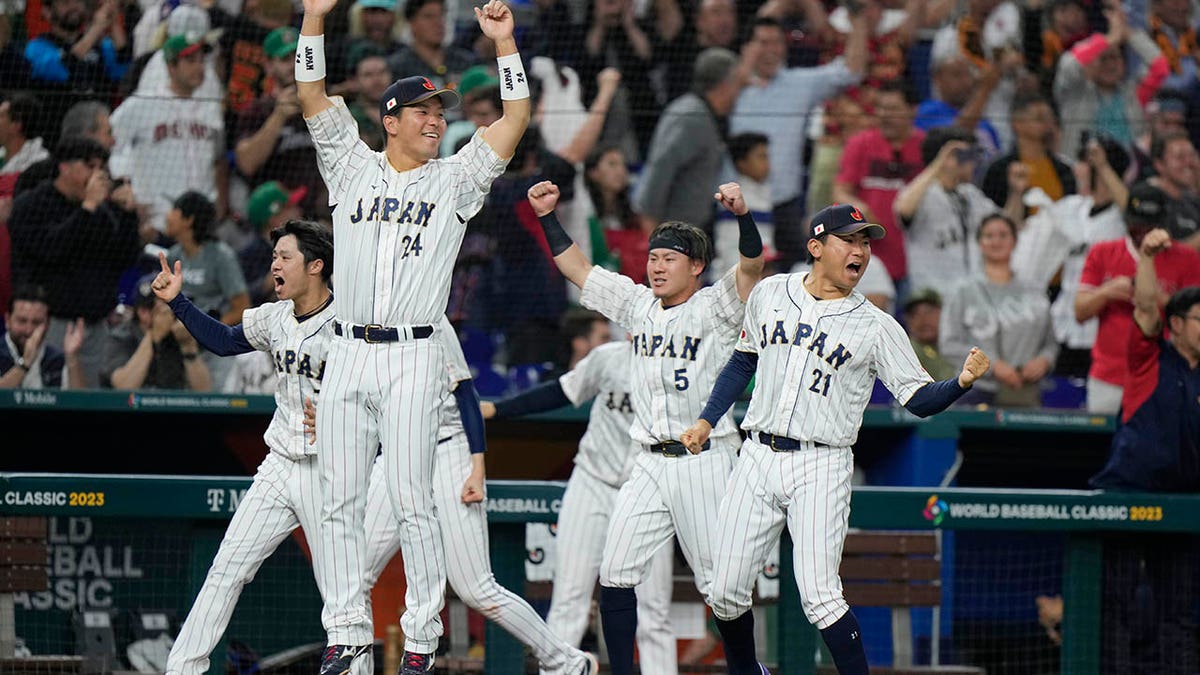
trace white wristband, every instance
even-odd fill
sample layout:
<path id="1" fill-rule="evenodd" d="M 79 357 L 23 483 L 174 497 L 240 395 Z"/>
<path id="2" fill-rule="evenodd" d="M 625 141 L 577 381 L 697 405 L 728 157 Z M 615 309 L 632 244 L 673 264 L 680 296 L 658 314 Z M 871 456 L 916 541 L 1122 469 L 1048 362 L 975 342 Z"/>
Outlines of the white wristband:
<path id="1" fill-rule="evenodd" d="M 517 100 L 529 98 L 530 94 L 527 78 L 523 66 L 520 55 L 515 53 L 497 58 L 501 97 L 502 100 Z"/>
<path id="2" fill-rule="evenodd" d="M 323 35 L 316 36 L 300 35 L 297 44 L 295 67 L 295 81 L 300 82 L 316 82 L 326 79 L 326 70 Z"/>

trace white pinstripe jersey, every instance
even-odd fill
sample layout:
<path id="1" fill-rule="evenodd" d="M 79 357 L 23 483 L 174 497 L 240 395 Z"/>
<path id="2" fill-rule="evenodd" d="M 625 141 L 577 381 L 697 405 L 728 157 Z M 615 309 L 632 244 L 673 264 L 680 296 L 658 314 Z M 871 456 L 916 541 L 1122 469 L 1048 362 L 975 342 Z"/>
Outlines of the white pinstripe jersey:
<path id="1" fill-rule="evenodd" d="M 447 317 L 443 314 L 436 329 L 434 338 L 441 340 L 446 361 L 446 371 L 449 383 L 439 411 L 439 424 L 437 434 L 438 441 L 453 436 L 463 431 L 463 427 L 454 392 L 460 382 L 471 378 L 472 376 L 456 332 Z"/>
<path id="2" fill-rule="evenodd" d="M 862 418 L 877 376 L 899 402 L 907 402 L 916 390 L 933 380 L 919 363 L 906 334 L 893 317 L 874 306 L 857 290 L 841 300 L 818 300 L 802 286 L 806 274 L 780 274 L 762 280 L 751 293 L 747 303 L 743 328 L 736 349 L 758 355 L 756 383 L 742 428 L 838 447 L 850 447 L 856 442 Z"/>
<path id="3" fill-rule="evenodd" d="M 318 166 L 329 192 L 338 257 L 333 279 L 337 292 L 336 309 L 339 319 L 350 323 L 395 326 L 436 324 L 446 309 L 452 268 L 468 221 L 479 211 L 494 179 L 502 173 L 508 161 L 498 157 L 482 138 L 482 129 L 454 157 L 432 160 L 411 171 L 399 172 L 392 168 L 383 152 L 373 152 L 359 138 L 357 125 L 340 97 L 333 98 L 333 106 L 306 120 L 317 152 Z"/>
<path id="4" fill-rule="evenodd" d="M 333 337 L 333 309 L 331 304 L 303 321 L 295 320 L 293 301 L 286 300 L 266 304 L 244 311 L 242 325 L 246 339 L 251 346 L 272 356 L 277 376 L 275 391 L 276 409 L 264 437 L 269 449 L 292 460 L 316 453 L 316 446 L 308 442 L 303 429 L 303 400 L 308 397 L 317 402 L 325 369 L 327 348 Z"/>
<path id="5" fill-rule="evenodd" d="M 700 415 L 719 373 L 732 353 L 745 310 L 736 288 L 736 268 L 732 268 L 713 285 L 700 290 L 684 303 L 666 309 L 649 287 L 637 285 L 630 279 L 597 266 L 593 268 L 583 288 L 581 304 L 600 312 L 632 333 L 631 380 L 635 417 L 630 434 L 635 442 L 645 445 L 679 439 Z M 730 411 L 717 424 L 711 435 L 713 443 L 737 447 L 740 439 Z"/>
<path id="6" fill-rule="evenodd" d="M 589 415 L 589 420 L 574 461 L 577 467 L 612 487 L 618 487 L 625 482 L 632 470 L 632 463 L 639 446 L 632 441 L 630 430 L 634 420 L 630 375 L 630 343 L 623 340 L 597 346 L 571 370 L 560 377 L 559 382 L 567 398 L 577 407 L 589 400 L 594 399 Z"/>

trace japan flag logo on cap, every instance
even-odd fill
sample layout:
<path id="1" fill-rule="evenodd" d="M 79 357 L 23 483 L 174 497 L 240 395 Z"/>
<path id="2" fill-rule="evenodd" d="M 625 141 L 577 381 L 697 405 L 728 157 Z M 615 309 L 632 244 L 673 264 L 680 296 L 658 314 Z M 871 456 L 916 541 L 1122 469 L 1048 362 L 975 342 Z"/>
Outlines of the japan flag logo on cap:
<path id="1" fill-rule="evenodd" d="M 824 224 L 818 224 L 814 226 L 813 232 L 814 236 L 819 236 L 823 234 L 825 230 Z"/>
<path id="2" fill-rule="evenodd" d="M 397 106 L 397 100 L 393 97 L 388 100 L 386 105 L 388 110 L 390 110 Z"/>

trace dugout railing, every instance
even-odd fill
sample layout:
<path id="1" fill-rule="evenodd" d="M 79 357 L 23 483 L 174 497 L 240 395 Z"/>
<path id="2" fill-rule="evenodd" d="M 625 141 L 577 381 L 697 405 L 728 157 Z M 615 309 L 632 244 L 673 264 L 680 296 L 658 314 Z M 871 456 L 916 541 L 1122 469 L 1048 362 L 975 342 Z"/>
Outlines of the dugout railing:
<path id="1" fill-rule="evenodd" d="M 854 489 L 850 526 L 861 529 L 960 532 L 1060 532 L 1067 537 L 1061 565 L 1065 620 L 1060 672 L 1072 675 L 1099 671 L 1102 538 L 1105 532 L 1200 532 L 1200 496 L 1076 491 L 994 490 L 959 488 L 862 488 Z M 54 524 L 49 541 L 87 538 L 76 530 L 81 519 L 112 521 L 130 538 L 155 529 L 178 533 L 182 550 L 131 552 L 96 542 L 71 562 L 50 559 L 51 577 L 69 567 L 78 572 L 89 558 L 99 576 L 110 575 L 105 589 L 87 585 L 96 579 L 77 574 L 51 594 L 50 605 L 59 601 L 58 592 L 96 601 L 119 594 L 123 575 L 161 587 L 158 611 L 174 612 L 181 621 L 208 565 L 223 526 L 249 482 L 247 478 L 0 473 L 0 512 L 5 517 L 46 517 Z M 497 579 L 508 587 L 520 588 L 524 582 L 525 522 L 553 522 L 564 485 L 557 482 L 491 481 L 488 486 L 492 560 Z M 779 613 L 772 636 L 780 674 L 813 673 L 818 639 L 802 615 L 791 575 L 791 557 L 786 540 L 781 556 Z M 491 623 L 487 626 L 485 672 L 499 675 L 525 672 L 524 650 Z M 319 598 L 308 597 L 301 607 L 284 609 L 292 600 L 270 576 L 275 573 L 266 568 L 247 589 L 247 594 L 259 583 L 268 595 L 261 618 L 279 627 L 285 611 L 319 612 Z M 154 564 L 137 556 L 181 558 L 184 577 L 152 580 Z M 208 537 L 195 537 L 183 523 L 208 522 Z M 943 578 L 943 594 L 954 593 L 954 578 Z M 18 607 L 15 628 L 21 634 L 23 613 Z M 292 579 L 307 578 L 311 588 L 311 572 L 300 571 Z M 302 636 L 279 636 L 295 644 Z M 61 625 L 54 630 L 60 635 L 70 628 Z M 306 638 L 320 640 L 319 633 Z"/>

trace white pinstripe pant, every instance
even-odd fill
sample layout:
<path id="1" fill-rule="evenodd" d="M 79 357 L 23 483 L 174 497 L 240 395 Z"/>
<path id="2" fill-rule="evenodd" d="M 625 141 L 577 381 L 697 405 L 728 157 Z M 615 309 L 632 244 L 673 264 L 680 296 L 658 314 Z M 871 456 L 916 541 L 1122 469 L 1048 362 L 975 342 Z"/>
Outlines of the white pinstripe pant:
<path id="1" fill-rule="evenodd" d="M 769 552 L 786 524 L 793 540 L 793 559 L 796 581 L 805 615 L 819 630 L 829 627 L 850 609 L 844 599 L 838 570 L 848 526 L 853 460 L 851 448 L 825 448 L 776 453 L 750 437 L 744 443 L 720 511 L 717 554 L 710 604 L 718 618 L 730 621 L 752 608 L 752 588 Z"/>
<path id="2" fill-rule="evenodd" d="M 462 504 L 460 491 L 471 471 L 471 457 L 465 434 L 459 433 L 437 446 L 434 465 L 433 493 L 436 504 L 436 524 L 444 550 L 449 584 L 466 605 L 479 611 L 532 649 L 542 666 L 551 672 L 563 672 L 566 667 L 583 658 L 582 653 L 554 635 L 535 611 L 518 595 L 500 585 L 492 575 L 485 503 Z M 367 588 L 374 584 L 400 545 L 399 523 L 392 513 L 381 476 L 373 473 L 369 487 L 366 527 L 368 549 Z M 415 613 L 419 620 L 426 620 L 431 611 L 439 612 L 443 603 L 439 600 L 433 608 L 415 594 L 410 580 L 406 597 L 406 614 Z"/>
<path id="3" fill-rule="evenodd" d="M 369 480 L 379 445 L 384 449 L 376 472 L 382 475 L 393 511 L 400 520 L 399 534 L 409 592 L 436 592 L 436 596 L 420 597 L 419 606 L 432 608 L 429 618 L 406 615 L 401 624 L 406 636 L 406 650 L 432 654 L 443 631 L 439 615 L 445 574 L 440 537 L 434 522 L 432 488 L 433 459 L 439 405 L 447 390 L 443 350 L 439 339 L 428 339 L 376 344 L 345 338 L 331 340 L 317 418 L 317 435 L 324 495 L 319 546 L 325 547 L 328 596 L 323 617 L 331 644 L 367 644 L 373 640 L 368 584 L 363 580 L 367 549 L 364 525 Z"/>
<path id="4" fill-rule="evenodd" d="M 319 467 L 315 455 L 299 460 L 291 460 L 271 451 L 260 465 L 250 487 L 245 494 L 228 526 L 209 571 L 168 657 L 167 673 L 183 675 L 199 675 L 209 670 L 211 653 L 226 630 L 243 587 L 253 578 L 262 564 L 298 526 L 304 529 L 306 536 L 318 531 L 321 505 Z M 321 555 L 318 547 L 310 546 L 315 575 L 321 591 Z M 359 658 L 354 662 L 355 674 L 372 673 L 372 659 Z"/>
<path id="5" fill-rule="evenodd" d="M 712 579 L 713 556 L 716 539 L 714 526 L 735 456 L 731 450 L 715 447 L 698 455 L 667 457 L 646 451 L 638 454 L 631 477 L 619 491 L 607 535 L 600 571 L 601 584 L 609 587 L 632 588 L 643 582 L 653 556 L 675 536 L 694 574 L 697 587 L 704 597 L 708 597 Z"/>
<path id="6" fill-rule="evenodd" d="M 593 595 L 618 490 L 576 466 L 568 481 L 558 519 L 554 575 L 550 610 L 546 621 L 551 630 L 569 644 L 579 645 L 587 625 Z M 674 547 L 669 540 L 653 557 L 646 578 L 637 588 L 639 667 L 645 675 L 676 675 L 678 671 L 676 641 L 669 620 L 673 577 Z"/>

